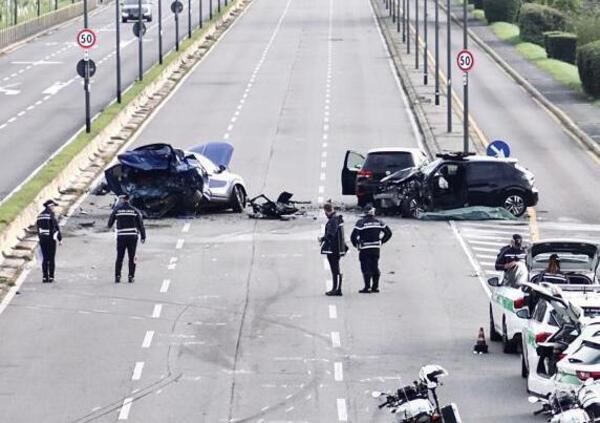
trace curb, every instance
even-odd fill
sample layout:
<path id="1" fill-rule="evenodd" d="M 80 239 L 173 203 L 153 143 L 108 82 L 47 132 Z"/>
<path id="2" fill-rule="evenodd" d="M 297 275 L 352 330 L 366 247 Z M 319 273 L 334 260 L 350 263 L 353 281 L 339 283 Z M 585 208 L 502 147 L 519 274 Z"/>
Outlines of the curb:
<path id="1" fill-rule="evenodd" d="M 571 136 L 583 144 L 595 155 L 600 158 L 600 144 L 593 139 L 584 131 L 564 112 L 560 108 L 550 101 L 530 83 L 514 69 L 486 43 L 469 28 L 467 31 L 470 38 L 480 47 L 516 82 L 521 86 L 535 99 L 541 103 L 548 112 L 558 120 Z M 450 14 L 453 20 L 462 28 L 462 21 L 452 12 Z M 447 11 L 446 7 L 440 4 L 440 8 Z"/>

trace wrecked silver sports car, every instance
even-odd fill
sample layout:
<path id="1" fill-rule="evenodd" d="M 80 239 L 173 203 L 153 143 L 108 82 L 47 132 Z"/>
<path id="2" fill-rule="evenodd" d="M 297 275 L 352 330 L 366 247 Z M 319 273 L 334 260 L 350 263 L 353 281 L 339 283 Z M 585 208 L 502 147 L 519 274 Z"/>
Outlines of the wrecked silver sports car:
<path id="1" fill-rule="evenodd" d="M 233 152 L 233 146 L 224 142 L 210 142 L 185 150 L 177 149 L 168 144 L 159 143 L 142 146 L 119 155 L 118 162 L 104 171 L 109 190 L 118 195 L 129 194 L 132 205 L 140 210 L 145 217 L 159 218 L 169 214 L 195 213 L 201 209 L 213 207 L 231 209 L 236 212 L 242 212 L 246 205 L 247 191 L 243 180 L 239 175 L 229 172 L 228 168 Z"/>

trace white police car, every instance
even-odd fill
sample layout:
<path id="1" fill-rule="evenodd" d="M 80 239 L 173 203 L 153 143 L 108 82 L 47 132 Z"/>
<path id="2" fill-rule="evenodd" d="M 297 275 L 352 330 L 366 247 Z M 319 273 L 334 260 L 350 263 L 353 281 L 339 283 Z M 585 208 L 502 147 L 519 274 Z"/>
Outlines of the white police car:
<path id="1" fill-rule="evenodd" d="M 555 239 L 540 241 L 532 244 L 527 251 L 525 262 L 518 262 L 516 277 L 508 278 L 503 275 L 501 278 L 495 277 L 488 280 L 491 291 L 490 305 L 489 309 L 490 317 L 490 340 L 503 342 L 503 352 L 508 353 L 515 353 L 522 342 L 522 331 L 530 316 L 529 304 L 527 294 L 522 287 L 523 283 L 529 281 L 537 283 L 543 280 L 543 271 L 547 267 L 550 256 L 554 254 L 558 255 L 567 284 L 587 286 L 598 284 L 598 278 L 597 274 L 600 248 L 594 242 L 572 239 Z"/>
<path id="2" fill-rule="evenodd" d="M 528 391 L 536 393 L 545 392 L 554 384 L 550 379 L 552 374 L 547 363 L 540 359 L 537 349 L 539 345 L 545 342 L 558 331 L 561 326 L 569 321 L 569 317 L 562 312 L 555 309 L 555 304 L 547 299 L 542 298 L 537 303 L 531 316 L 522 331 L 522 348 L 521 375 L 526 378 Z M 572 310 L 578 315 L 578 321 L 585 324 L 600 316 L 600 287 L 595 287 L 595 290 L 582 290 L 568 291 L 566 287 L 562 289 L 544 284 L 539 289 L 546 289 L 553 295 L 564 300 L 572 306 Z M 599 332 L 600 327 L 596 327 Z"/>

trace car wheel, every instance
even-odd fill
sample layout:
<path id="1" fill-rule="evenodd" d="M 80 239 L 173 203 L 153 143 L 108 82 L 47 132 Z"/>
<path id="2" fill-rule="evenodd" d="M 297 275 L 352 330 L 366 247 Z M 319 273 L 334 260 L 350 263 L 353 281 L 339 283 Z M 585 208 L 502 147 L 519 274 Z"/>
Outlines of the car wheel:
<path id="1" fill-rule="evenodd" d="M 498 342 L 502 340 L 502 336 L 496 331 L 493 316 L 491 303 L 490 305 L 489 313 L 490 315 L 490 340 L 496 342 Z"/>
<path id="2" fill-rule="evenodd" d="M 403 200 L 401 206 L 401 213 L 402 217 L 408 218 L 409 217 L 415 218 L 417 215 L 418 207 L 418 203 L 417 199 L 413 197 L 409 197 L 409 198 Z"/>
<path id="3" fill-rule="evenodd" d="M 503 317 L 502 330 L 502 334 L 503 352 L 506 354 L 513 354 L 517 352 L 516 344 L 513 340 L 509 340 L 508 337 L 506 323 L 505 319 Z"/>
<path id="4" fill-rule="evenodd" d="M 244 189 L 239 185 L 235 185 L 232 191 L 231 198 L 231 206 L 234 212 L 238 213 L 242 213 L 246 205 L 246 195 Z"/>
<path id="5" fill-rule="evenodd" d="M 122 18 L 122 23 L 127 23 L 128 19 L 126 18 Z"/>
<path id="6" fill-rule="evenodd" d="M 527 207 L 525 199 L 521 193 L 515 192 L 510 192 L 506 197 L 503 203 L 503 207 L 513 215 L 516 217 L 522 216 L 525 212 Z"/>
<path id="7" fill-rule="evenodd" d="M 522 378 L 528 378 L 529 372 L 525 359 L 524 353 L 522 353 L 521 356 L 521 374 Z"/>

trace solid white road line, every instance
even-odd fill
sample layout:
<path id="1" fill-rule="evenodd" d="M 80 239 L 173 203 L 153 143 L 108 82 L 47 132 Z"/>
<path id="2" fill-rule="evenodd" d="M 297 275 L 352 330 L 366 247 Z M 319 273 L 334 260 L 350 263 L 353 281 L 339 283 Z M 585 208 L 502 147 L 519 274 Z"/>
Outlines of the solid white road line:
<path id="1" fill-rule="evenodd" d="M 176 244 L 175 249 L 181 249 L 183 246 L 185 241 L 183 240 L 185 239 L 178 239 Z"/>
<path id="2" fill-rule="evenodd" d="M 449 223 L 453 231 L 461 246 L 476 274 L 484 291 L 488 297 L 491 297 L 491 292 L 482 274 L 483 272 L 467 246 L 465 241 L 457 228 L 456 224 L 452 220 Z"/>
<path id="3" fill-rule="evenodd" d="M 165 279 L 162 284 L 160 290 L 161 293 L 165 293 L 168 291 L 169 287 L 171 281 L 169 279 Z"/>
<path id="4" fill-rule="evenodd" d="M 348 417 L 346 404 L 346 400 L 342 398 L 338 398 L 337 400 L 338 420 L 343 422 L 348 421 Z"/>
<path id="5" fill-rule="evenodd" d="M 118 416 L 118 420 L 126 420 L 128 419 L 131 406 L 133 400 L 134 399 L 130 397 L 125 399 L 122 406 Z"/>
<path id="6" fill-rule="evenodd" d="M 332 347 L 335 348 L 339 348 L 341 347 L 341 343 L 340 336 L 339 332 L 333 331 L 335 332 L 331 332 L 331 337 Z"/>
<path id="7" fill-rule="evenodd" d="M 161 314 L 162 310 L 162 304 L 155 304 L 152 314 L 152 318 L 159 318 Z"/>
<path id="8" fill-rule="evenodd" d="M 336 305 L 329 305 L 329 315 L 330 319 L 337 319 L 337 309 Z"/>
<path id="9" fill-rule="evenodd" d="M 144 366 L 144 362 L 136 362 L 133 372 L 132 376 L 132 380 L 137 381 L 135 380 L 140 380 Z"/>
<path id="10" fill-rule="evenodd" d="M 154 334 L 154 331 L 149 331 L 151 330 L 147 331 L 144 337 L 143 343 L 142 344 L 142 348 L 149 348 L 151 345 Z"/>
<path id="11" fill-rule="evenodd" d="M 334 365 L 334 377 L 335 381 L 343 381 L 343 366 L 341 362 L 335 362 Z"/>

